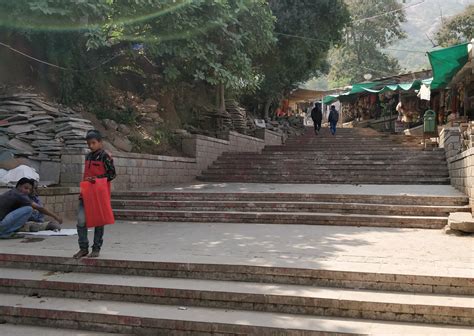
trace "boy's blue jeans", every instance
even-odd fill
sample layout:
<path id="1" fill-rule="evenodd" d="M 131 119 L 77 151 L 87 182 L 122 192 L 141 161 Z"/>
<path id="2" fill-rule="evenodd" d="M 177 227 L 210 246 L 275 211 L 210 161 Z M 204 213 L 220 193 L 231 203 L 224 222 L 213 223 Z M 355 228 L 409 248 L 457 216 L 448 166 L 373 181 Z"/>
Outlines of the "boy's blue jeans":
<path id="1" fill-rule="evenodd" d="M 81 250 L 88 250 L 89 246 L 88 233 L 88 229 L 86 226 L 86 222 L 84 208 L 82 198 L 79 204 L 79 208 L 77 218 L 77 224 L 78 240 L 79 246 Z M 104 226 L 95 227 L 94 236 L 94 242 L 92 248 L 94 250 L 100 250 L 102 246 L 103 242 Z"/>
<path id="2" fill-rule="evenodd" d="M 0 238 L 6 238 L 10 237 L 24 225 L 28 220 L 32 214 L 33 210 L 31 206 L 25 206 L 17 209 L 7 214 L 0 222 Z"/>
<path id="3" fill-rule="evenodd" d="M 335 135 L 336 131 L 337 122 L 331 122 L 330 125 L 330 130 L 332 135 Z"/>

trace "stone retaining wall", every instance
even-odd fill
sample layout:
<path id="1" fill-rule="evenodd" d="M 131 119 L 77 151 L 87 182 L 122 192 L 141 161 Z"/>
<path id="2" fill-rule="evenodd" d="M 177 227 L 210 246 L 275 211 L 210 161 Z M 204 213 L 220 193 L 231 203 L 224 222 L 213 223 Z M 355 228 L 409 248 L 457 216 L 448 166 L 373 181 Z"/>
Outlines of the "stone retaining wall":
<path id="1" fill-rule="evenodd" d="M 79 187 L 53 187 L 51 188 L 39 188 L 38 190 L 40 198 L 44 205 L 47 209 L 51 210 L 60 216 L 64 218 L 75 218 L 77 214 L 78 203 L 79 199 Z"/>
<path id="2" fill-rule="evenodd" d="M 251 152 L 260 152 L 266 144 L 265 140 L 252 137 L 235 132 L 229 132 L 229 140 L 224 140 L 198 135 L 193 135 L 182 139 L 182 146 L 183 152 L 190 157 L 175 157 L 156 155 L 117 152 L 112 154 L 117 171 L 117 178 L 112 184 L 114 190 L 142 189 L 158 185 L 188 182 L 194 180 L 202 171 L 206 169 L 221 155 L 225 152 L 234 152 L 238 151 Z M 66 187 L 77 187 L 82 179 L 86 151 L 69 151 L 62 154 L 61 163 L 60 185 Z M 268 136 L 269 143 L 273 143 L 275 139 Z"/>
<path id="3" fill-rule="evenodd" d="M 461 137 L 459 128 L 444 128 L 440 133 L 440 147 L 445 148 L 451 182 L 454 187 L 469 196 L 471 204 L 474 204 L 474 148 L 471 148 L 465 151 L 461 152 Z"/>
<path id="4" fill-rule="evenodd" d="M 283 134 L 265 129 L 258 129 L 256 133 L 257 137 L 264 140 L 265 141 L 265 145 L 272 145 L 270 146 L 278 145 L 282 145 L 284 141 L 284 137 Z"/>
<path id="5" fill-rule="evenodd" d="M 194 180 L 196 176 L 196 160 L 191 158 L 129 153 L 116 153 L 113 155 L 117 173 L 117 177 L 113 183 L 113 189 L 118 190 L 141 189 L 164 184 L 188 182 Z"/>
<path id="6" fill-rule="evenodd" d="M 206 169 L 221 155 L 225 152 L 260 152 L 266 145 L 265 140 L 252 137 L 235 132 L 229 132 L 229 140 L 225 140 L 208 137 L 200 135 L 195 135 L 183 139 L 182 144 L 182 148 L 184 153 L 196 159 L 197 165 L 197 172 L 196 176 Z"/>

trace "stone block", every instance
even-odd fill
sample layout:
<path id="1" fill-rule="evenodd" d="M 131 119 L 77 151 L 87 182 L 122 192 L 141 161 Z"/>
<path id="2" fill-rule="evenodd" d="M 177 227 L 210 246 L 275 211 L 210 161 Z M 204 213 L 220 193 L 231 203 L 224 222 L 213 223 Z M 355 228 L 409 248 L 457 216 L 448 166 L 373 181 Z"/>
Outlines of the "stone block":
<path id="1" fill-rule="evenodd" d="M 459 231 L 466 233 L 474 233 L 474 220 L 472 214 L 472 213 L 459 212 L 457 213 L 452 213 L 449 215 L 448 222 L 448 230 L 452 230 Z"/>
<path id="2" fill-rule="evenodd" d="M 43 181 L 51 182 L 53 184 L 59 184 L 60 180 L 61 165 L 59 162 L 47 161 L 42 161 L 39 170 L 40 180 Z"/>

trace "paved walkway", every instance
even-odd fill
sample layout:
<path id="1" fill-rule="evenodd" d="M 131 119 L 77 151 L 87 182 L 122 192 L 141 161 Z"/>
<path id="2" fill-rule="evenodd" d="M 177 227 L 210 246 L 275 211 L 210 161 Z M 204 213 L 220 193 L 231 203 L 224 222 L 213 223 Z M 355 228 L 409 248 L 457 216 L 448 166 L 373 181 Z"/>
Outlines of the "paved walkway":
<path id="1" fill-rule="evenodd" d="M 287 225 L 179 223 L 119 222 L 106 228 L 105 241 L 102 258 L 111 259 L 228 264 L 237 264 L 370 272 L 467 277 L 474 277 L 474 238 L 450 236 L 438 230 L 370 228 Z M 0 253 L 12 253 L 57 256 L 72 256 L 77 249 L 77 237 L 50 237 L 41 241 L 27 240 L 0 240 Z M 65 226 L 74 227 L 70 224 Z"/>
<path id="2" fill-rule="evenodd" d="M 345 194 L 368 195 L 400 195 L 429 196 L 464 196 L 464 194 L 449 185 L 361 185 L 339 184 L 282 184 L 260 183 L 214 183 L 194 182 L 179 185 L 155 187 L 149 189 L 146 191 L 177 192 L 197 192 L 220 193 L 302 193 L 329 194 Z"/>

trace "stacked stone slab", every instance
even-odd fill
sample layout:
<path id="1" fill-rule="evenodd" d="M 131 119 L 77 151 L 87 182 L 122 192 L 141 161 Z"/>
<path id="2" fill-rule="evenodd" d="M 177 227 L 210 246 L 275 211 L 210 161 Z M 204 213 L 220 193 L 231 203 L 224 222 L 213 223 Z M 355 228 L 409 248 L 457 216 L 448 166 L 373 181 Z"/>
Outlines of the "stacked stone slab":
<path id="1" fill-rule="evenodd" d="M 468 335 L 473 325 L 474 304 L 471 296 L 474 289 L 471 279 L 451 276 L 426 276 L 300 269 L 238 265 L 149 262 L 118 260 L 91 260 L 71 262 L 70 258 L 0 254 L 0 315 L 5 322 L 144 335 L 317 335 L 324 334 L 351 335 L 392 333 L 401 335 L 418 334 Z"/>
<path id="2" fill-rule="evenodd" d="M 345 184 L 446 184 L 450 183 L 444 150 L 440 149 L 425 151 L 415 137 L 383 135 L 369 129 L 340 129 L 335 137 L 325 130 L 319 136 L 315 136 L 312 131 L 308 131 L 304 136 L 291 139 L 284 145 L 278 146 L 267 146 L 262 153 L 225 153 L 206 171 L 201 175 L 200 180 L 215 182 L 288 183 Z"/>
<path id="3" fill-rule="evenodd" d="M 81 118 L 79 114 L 68 108 L 46 102 L 38 94 L 23 93 L 0 96 L 0 152 L 8 152 L 21 157 L 27 157 L 31 159 L 44 161 L 51 160 L 58 160 L 64 148 L 74 148 L 79 149 L 87 147 L 84 139 L 87 131 L 94 128 L 89 120 Z"/>

